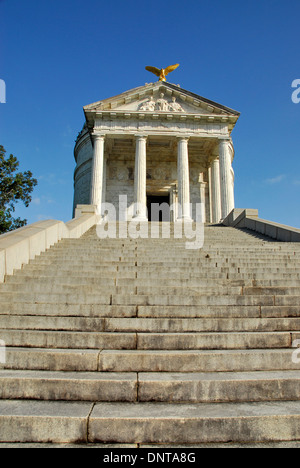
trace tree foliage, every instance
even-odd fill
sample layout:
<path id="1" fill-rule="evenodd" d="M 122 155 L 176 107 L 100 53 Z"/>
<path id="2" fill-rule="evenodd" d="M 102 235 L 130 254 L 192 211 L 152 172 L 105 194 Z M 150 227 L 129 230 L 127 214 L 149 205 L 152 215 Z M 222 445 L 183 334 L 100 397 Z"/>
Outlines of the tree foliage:
<path id="1" fill-rule="evenodd" d="M 19 162 L 12 154 L 10 156 L 6 156 L 6 151 L 3 146 L 0 145 L 0 234 L 13 230 L 26 225 L 27 219 L 13 218 L 12 213 L 15 213 L 15 205 L 20 201 L 24 203 L 27 208 L 32 200 L 31 194 L 34 188 L 37 184 L 37 180 L 33 176 L 32 171 L 18 172 Z"/>

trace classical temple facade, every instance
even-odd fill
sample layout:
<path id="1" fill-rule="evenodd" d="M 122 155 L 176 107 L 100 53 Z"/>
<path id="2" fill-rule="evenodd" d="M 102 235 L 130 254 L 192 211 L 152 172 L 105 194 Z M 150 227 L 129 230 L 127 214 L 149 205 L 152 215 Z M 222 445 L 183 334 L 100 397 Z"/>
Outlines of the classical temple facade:
<path id="1" fill-rule="evenodd" d="M 74 179 L 74 210 L 78 204 L 87 204 L 96 205 L 99 211 L 105 202 L 115 206 L 118 215 L 120 195 L 126 200 L 126 215 L 128 220 L 135 218 L 142 221 L 151 220 L 151 204 L 165 202 L 173 207 L 170 216 L 171 221 L 186 219 L 196 219 L 196 205 L 201 206 L 201 221 L 205 223 L 218 223 L 234 209 L 234 173 L 232 167 L 234 149 L 231 134 L 240 114 L 236 111 L 190 92 L 168 82 L 156 82 L 127 91 L 119 95 L 85 106 L 84 111 L 86 120 L 83 128 L 77 138 L 74 152 L 76 163 Z"/>

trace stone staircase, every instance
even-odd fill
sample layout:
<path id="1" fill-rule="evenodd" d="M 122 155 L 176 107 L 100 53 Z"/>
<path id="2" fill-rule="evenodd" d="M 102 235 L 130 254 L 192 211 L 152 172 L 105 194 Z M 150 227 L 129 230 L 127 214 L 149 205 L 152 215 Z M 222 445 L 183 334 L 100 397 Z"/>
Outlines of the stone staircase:
<path id="1" fill-rule="evenodd" d="M 275 443 L 300 440 L 300 363 L 293 363 L 293 343 L 300 338 L 300 245 L 274 242 L 240 230 L 218 226 L 206 226 L 205 243 L 202 250 L 186 250 L 185 239 L 98 239 L 95 227 L 78 240 L 63 240 L 6 280 L 0 287 L 0 339 L 6 343 L 6 363 L 0 366 L 0 442 L 126 444 L 143 447 L 154 443 L 174 446 L 231 443 Z"/>

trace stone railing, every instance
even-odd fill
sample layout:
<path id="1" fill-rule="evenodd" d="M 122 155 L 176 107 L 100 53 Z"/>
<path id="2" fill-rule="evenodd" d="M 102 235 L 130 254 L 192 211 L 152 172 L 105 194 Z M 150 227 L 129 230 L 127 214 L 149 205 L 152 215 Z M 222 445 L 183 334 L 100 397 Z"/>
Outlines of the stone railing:
<path id="1" fill-rule="evenodd" d="M 258 210 L 252 209 L 235 209 L 224 219 L 223 223 L 224 225 L 239 228 L 245 228 L 267 236 L 273 239 L 284 242 L 300 242 L 300 229 L 293 228 L 288 226 L 265 220 L 258 217 Z"/>
<path id="2" fill-rule="evenodd" d="M 0 236 L 0 282 L 4 281 L 5 275 L 9 275 L 13 274 L 14 270 L 19 269 L 26 264 L 37 255 L 43 252 L 62 239 L 67 238 L 79 238 L 93 226 L 97 223 L 96 207 L 89 205 L 78 205 L 75 214 L 75 218 L 66 223 L 54 220 L 48 220 L 37 222 Z"/>

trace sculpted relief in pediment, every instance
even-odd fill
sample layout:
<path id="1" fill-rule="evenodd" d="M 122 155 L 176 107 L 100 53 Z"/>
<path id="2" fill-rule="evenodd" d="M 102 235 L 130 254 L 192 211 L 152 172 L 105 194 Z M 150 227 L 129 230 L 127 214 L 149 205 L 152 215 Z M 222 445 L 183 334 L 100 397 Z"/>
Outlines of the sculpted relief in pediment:
<path id="1" fill-rule="evenodd" d="M 132 101 L 122 105 L 116 105 L 111 108 L 117 111 L 129 111 L 152 112 L 164 112 L 175 113 L 179 114 L 186 113 L 208 114 L 212 111 L 207 109 L 206 110 L 205 106 L 192 104 L 187 102 L 181 102 L 180 98 L 177 99 L 175 96 L 167 96 L 163 93 L 156 95 L 152 95 L 147 98 L 146 97 L 142 100 L 132 100 Z"/>
<path id="2" fill-rule="evenodd" d="M 164 112 L 184 112 L 184 110 L 181 105 L 177 102 L 175 97 L 172 97 L 172 101 L 170 102 L 165 99 L 164 100 L 164 95 L 165 94 L 161 93 L 160 98 L 156 100 L 155 100 L 153 96 L 152 96 L 145 102 L 139 105 L 139 109 L 137 110 L 144 111 L 150 111 L 155 112 L 153 111 Z"/>
<path id="3" fill-rule="evenodd" d="M 143 111 L 148 111 L 177 112 L 185 112 L 181 105 L 180 104 L 176 102 L 176 98 L 174 97 L 173 96 L 171 102 L 167 101 L 164 97 L 164 95 L 162 92 L 159 99 L 155 100 L 153 96 L 149 97 L 151 98 L 141 104 L 140 103 L 138 110 Z"/>

